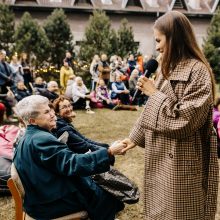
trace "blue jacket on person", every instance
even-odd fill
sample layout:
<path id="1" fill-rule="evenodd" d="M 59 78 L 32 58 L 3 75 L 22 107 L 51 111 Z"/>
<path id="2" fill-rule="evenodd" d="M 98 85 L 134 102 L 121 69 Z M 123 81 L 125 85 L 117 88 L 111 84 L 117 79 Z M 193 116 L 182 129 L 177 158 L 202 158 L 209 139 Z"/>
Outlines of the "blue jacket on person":
<path id="1" fill-rule="evenodd" d="M 13 79 L 12 78 L 13 73 L 12 69 L 8 63 L 6 62 L 4 62 L 4 63 L 0 61 L 0 86 L 7 84 L 5 83 L 7 82 Z"/>
<path id="2" fill-rule="evenodd" d="M 93 152 L 86 154 L 77 154 L 70 150 L 66 144 L 62 143 L 53 135 L 48 131 L 36 125 L 28 125 L 24 137 L 20 140 L 16 149 L 13 161 L 23 184 L 25 192 L 24 203 L 24 207 L 27 213 L 33 218 L 46 220 L 59 217 L 63 214 L 67 214 L 84 209 L 88 212 L 91 220 L 113 220 L 116 212 L 123 209 L 123 205 L 114 197 L 100 188 L 91 178 L 91 175 L 108 171 L 110 168 L 110 159 L 106 148 L 101 148 Z M 72 202 L 73 204 L 73 210 L 65 209 L 64 204 L 68 205 Z M 69 198 L 71 194 L 74 194 L 73 198 Z M 68 204 L 64 202 L 68 200 Z"/>
<path id="3" fill-rule="evenodd" d="M 73 125 L 64 119 L 57 116 L 57 118 L 56 129 L 55 129 L 52 131 L 56 136 L 58 139 L 65 131 L 68 132 L 69 136 L 66 144 L 67 144 L 70 149 L 76 153 L 85 153 L 91 150 L 92 152 L 97 150 L 103 147 L 105 148 L 109 148 L 109 145 L 105 143 L 103 143 L 97 142 L 87 138 L 78 131 L 77 130 Z M 113 157 L 112 155 L 110 158 L 110 164 L 113 165 L 114 165 L 115 159 L 114 155 Z"/>

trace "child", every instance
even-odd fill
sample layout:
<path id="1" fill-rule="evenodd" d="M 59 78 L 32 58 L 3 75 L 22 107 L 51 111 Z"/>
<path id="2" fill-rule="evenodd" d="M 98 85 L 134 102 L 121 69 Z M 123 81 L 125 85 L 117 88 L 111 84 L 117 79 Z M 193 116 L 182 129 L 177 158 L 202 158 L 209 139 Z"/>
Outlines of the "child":
<path id="1" fill-rule="evenodd" d="M 115 107 L 115 103 L 114 105 L 109 95 L 109 92 L 107 86 L 105 85 L 105 81 L 103 79 L 99 79 L 96 90 L 96 97 L 97 101 L 102 102 L 102 104 L 106 107 L 110 108 L 111 109 Z"/>

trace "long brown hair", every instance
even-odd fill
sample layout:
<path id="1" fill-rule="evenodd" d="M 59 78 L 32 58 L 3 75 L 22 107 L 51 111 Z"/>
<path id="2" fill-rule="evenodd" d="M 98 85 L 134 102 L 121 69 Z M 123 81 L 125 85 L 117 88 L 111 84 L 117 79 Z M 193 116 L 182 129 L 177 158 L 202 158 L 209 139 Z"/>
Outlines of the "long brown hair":
<path id="1" fill-rule="evenodd" d="M 197 43 L 195 35 L 191 24 L 187 17 L 183 14 L 179 12 L 175 11 L 170 11 L 165 14 L 156 20 L 155 25 L 154 23 L 154 28 L 166 36 L 166 49 L 163 55 L 166 59 L 162 59 L 161 68 L 162 73 L 166 79 L 169 77 L 170 71 L 173 71 L 174 69 L 180 61 L 185 60 L 190 58 L 194 58 L 204 63 L 209 71 L 212 83 L 213 100 L 215 96 L 215 82 L 212 70 L 203 53 L 199 47 Z"/>

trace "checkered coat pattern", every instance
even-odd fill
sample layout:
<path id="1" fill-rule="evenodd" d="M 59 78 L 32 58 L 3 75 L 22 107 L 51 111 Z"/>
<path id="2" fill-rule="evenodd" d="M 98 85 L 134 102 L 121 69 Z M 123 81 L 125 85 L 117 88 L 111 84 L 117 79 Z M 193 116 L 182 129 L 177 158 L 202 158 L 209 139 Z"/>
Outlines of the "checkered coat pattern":
<path id="1" fill-rule="evenodd" d="M 156 86 L 159 91 L 150 97 L 140 117 L 133 128 L 130 134 L 130 139 L 138 145 L 145 148 L 144 200 L 144 211 L 147 220 L 214 220 L 216 211 L 218 180 L 218 172 L 217 145 L 216 136 L 212 128 L 212 109 L 213 103 L 212 99 L 211 80 L 208 70 L 204 64 L 194 59 L 189 59 L 178 64 L 167 80 L 160 74 L 156 82 Z"/>

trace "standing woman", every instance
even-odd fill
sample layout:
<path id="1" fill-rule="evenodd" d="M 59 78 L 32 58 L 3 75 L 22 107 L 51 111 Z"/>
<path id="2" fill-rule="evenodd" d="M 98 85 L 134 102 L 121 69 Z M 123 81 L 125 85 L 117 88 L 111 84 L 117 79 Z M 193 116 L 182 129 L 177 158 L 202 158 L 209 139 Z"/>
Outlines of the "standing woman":
<path id="1" fill-rule="evenodd" d="M 29 83 L 32 82 L 33 82 L 33 78 L 30 66 L 28 61 L 28 57 L 27 53 L 23 52 L 22 51 L 20 58 L 20 63 L 22 67 L 23 71 L 23 75 L 25 86 L 29 88 L 30 87 Z"/>
<path id="2" fill-rule="evenodd" d="M 146 219 L 151 220 L 214 220 L 215 216 L 217 200 L 218 178 L 218 168 L 216 136 L 213 131 L 212 114 L 214 95 L 214 81 L 212 71 L 196 41 L 192 26 L 186 16 L 179 12 L 171 11 L 161 17 L 155 22 L 154 29 L 154 34 L 156 42 L 156 50 L 162 54 L 161 66 L 161 70 L 155 83 L 145 77 L 141 77 L 138 82 L 138 87 L 143 93 L 149 97 L 145 107 L 140 117 L 133 128 L 128 139 L 123 140 L 128 144 L 123 152 L 137 145 L 145 148 L 144 204 L 144 208 Z"/>
<path id="3" fill-rule="evenodd" d="M 65 58 L 63 61 L 63 65 L 60 70 L 60 84 L 61 88 L 65 91 L 66 89 L 68 80 L 74 75 L 74 73 L 72 68 L 71 65 L 70 67 L 68 62 Z"/>

